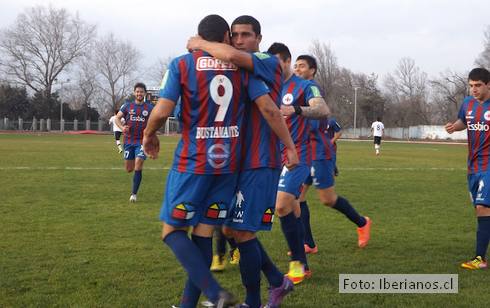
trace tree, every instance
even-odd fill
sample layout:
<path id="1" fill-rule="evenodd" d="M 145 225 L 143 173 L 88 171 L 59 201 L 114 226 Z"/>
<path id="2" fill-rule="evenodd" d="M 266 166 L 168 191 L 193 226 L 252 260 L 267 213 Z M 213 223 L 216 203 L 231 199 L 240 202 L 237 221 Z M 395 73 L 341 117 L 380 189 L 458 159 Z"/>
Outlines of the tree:
<path id="1" fill-rule="evenodd" d="M 28 9 L 19 15 L 12 26 L 1 32 L 0 37 L 0 52 L 4 58 L 1 64 L 1 68 L 10 79 L 23 85 L 38 93 L 42 93 L 48 101 L 52 93 L 52 87 L 55 80 L 74 60 L 82 56 L 95 34 L 96 27 L 88 24 L 81 20 L 78 15 L 73 16 L 64 9 L 58 9 L 51 7 L 36 6 Z"/>
<path id="2" fill-rule="evenodd" d="M 385 95 L 390 105 L 388 109 L 390 111 L 389 118 L 394 120 L 391 124 L 404 127 L 412 125 L 430 124 L 430 106 L 427 101 L 427 74 L 423 72 L 415 65 L 415 61 L 410 58 L 402 58 L 399 62 L 393 74 L 388 74 L 385 81 L 386 93 Z"/>
<path id="3" fill-rule="evenodd" d="M 438 119 L 441 124 L 454 120 L 457 116 L 459 109 L 461 103 L 468 92 L 467 74 L 461 74 L 447 70 L 445 73 L 441 73 L 439 78 L 430 81 L 432 92 L 433 101 L 435 105 L 439 106 L 437 111 Z"/>
<path id="4" fill-rule="evenodd" d="M 160 86 L 162 80 L 164 75 L 167 70 L 170 63 L 172 59 L 172 57 L 168 57 L 164 59 L 159 58 L 155 64 L 150 66 L 145 72 L 146 80 L 149 84 L 147 85 L 152 86 Z"/>
<path id="5" fill-rule="evenodd" d="M 483 67 L 490 70 L 490 25 L 489 25 L 484 33 L 484 49 L 474 63 L 478 66 Z"/>
<path id="6" fill-rule="evenodd" d="M 12 87 L 11 85 L 6 84 L 2 84 L 0 87 L 0 118 L 6 117 L 11 119 L 15 119 L 19 117 L 24 118 L 28 116 L 28 112 L 30 108 L 30 102 L 27 96 L 27 92 L 25 88 Z"/>
<path id="7" fill-rule="evenodd" d="M 130 42 L 124 42 L 116 39 L 112 33 L 100 39 L 95 43 L 94 58 L 94 63 L 98 73 L 100 74 L 100 81 L 99 85 L 102 92 L 109 102 L 110 106 L 100 106 L 106 112 L 111 112 L 119 107 L 126 96 L 131 93 L 132 87 L 135 82 L 135 77 L 137 73 L 140 53 Z"/>

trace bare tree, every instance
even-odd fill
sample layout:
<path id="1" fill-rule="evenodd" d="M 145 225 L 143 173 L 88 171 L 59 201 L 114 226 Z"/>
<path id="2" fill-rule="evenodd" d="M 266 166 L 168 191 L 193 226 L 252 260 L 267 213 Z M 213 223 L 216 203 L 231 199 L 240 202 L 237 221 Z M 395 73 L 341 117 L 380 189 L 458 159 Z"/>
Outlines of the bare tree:
<path id="1" fill-rule="evenodd" d="M 146 76 L 146 81 L 152 86 L 158 86 L 160 85 L 164 75 L 167 70 L 170 63 L 173 58 L 174 57 L 168 57 L 164 59 L 161 58 L 154 64 L 147 68 L 145 76 Z"/>
<path id="2" fill-rule="evenodd" d="M 88 24 L 81 20 L 78 15 L 72 16 L 67 10 L 50 7 L 37 6 L 29 9 L 19 15 L 12 26 L 1 32 L 0 41 L 0 52 L 4 58 L 1 64 L 1 69 L 10 80 L 25 86 L 38 93 L 42 93 L 44 97 L 50 98 L 54 81 L 74 60 L 82 56 L 95 35 L 96 27 Z"/>
<path id="3" fill-rule="evenodd" d="M 410 58 L 402 58 L 399 62 L 393 74 L 388 74 L 385 82 L 385 86 L 387 91 L 386 96 L 391 105 L 389 109 L 393 112 L 389 117 L 395 120 L 393 124 L 400 126 L 404 126 L 426 124 L 430 123 L 430 106 L 427 101 L 427 90 L 426 86 L 427 80 L 427 74 L 423 72 L 415 65 L 415 61 Z"/>
<path id="4" fill-rule="evenodd" d="M 104 95 L 110 103 L 110 106 L 101 106 L 104 111 L 107 112 L 114 110 L 119 107 L 126 96 L 131 93 L 131 89 L 137 74 L 140 52 L 130 43 L 117 40 L 111 32 L 110 34 L 98 40 L 95 45 L 94 58 L 94 63 L 97 70 L 100 75 L 100 88 Z"/>
<path id="5" fill-rule="evenodd" d="M 315 79 L 319 84 L 326 92 L 326 99 L 329 100 L 330 96 L 334 96 L 334 84 L 339 73 L 339 67 L 337 63 L 337 59 L 335 55 L 330 46 L 317 40 L 314 40 L 310 49 L 312 55 L 316 58 L 318 67 Z"/>
<path id="6" fill-rule="evenodd" d="M 475 64 L 481 67 L 483 67 L 490 70 L 490 25 L 489 25 L 484 33 L 484 49 L 480 54 L 478 58 L 476 59 Z"/>
<path id="7" fill-rule="evenodd" d="M 432 99 L 434 104 L 438 106 L 437 112 L 440 124 L 445 123 L 456 118 L 461 103 L 468 92 L 467 81 L 466 74 L 461 74 L 447 70 L 445 73 L 441 73 L 439 78 L 429 81 L 432 89 Z"/>

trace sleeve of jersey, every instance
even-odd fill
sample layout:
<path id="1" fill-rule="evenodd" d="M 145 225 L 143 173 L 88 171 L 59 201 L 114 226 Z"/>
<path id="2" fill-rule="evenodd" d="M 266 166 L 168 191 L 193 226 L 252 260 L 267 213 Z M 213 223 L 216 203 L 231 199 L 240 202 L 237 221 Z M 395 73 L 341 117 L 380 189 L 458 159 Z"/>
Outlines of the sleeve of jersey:
<path id="1" fill-rule="evenodd" d="M 312 83 L 309 83 L 305 90 L 305 99 L 308 103 L 312 98 L 321 98 L 322 96 L 320 90 L 317 86 Z"/>
<path id="2" fill-rule="evenodd" d="M 251 100 L 254 101 L 259 97 L 264 95 L 270 93 L 270 89 L 267 86 L 264 81 L 253 76 L 250 76 L 248 86 L 248 94 Z"/>
<path id="3" fill-rule="evenodd" d="M 279 66 L 279 62 L 276 56 L 273 56 L 269 54 L 260 52 L 255 52 L 257 53 L 252 53 L 253 69 L 253 74 L 263 80 L 267 82 L 274 82 L 273 78 L 274 78 Z"/>
<path id="4" fill-rule="evenodd" d="M 125 115 L 127 112 L 128 104 L 126 101 L 121 107 L 119 111 L 123 113 Z"/>
<path id="5" fill-rule="evenodd" d="M 337 132 L 341 131 L 342 128 L 341 127 L 336 120 L 334 126 L 334 131 Z"/>
<path id="6" fill-rule="evenodd" d="M 465 100 L 461 106 L 459 111 L 458 114 L 458 119 L 460 119 L 466 127 L 466 112 L 467 100 Z"/>
<path id="7" fill-rule="evenodd" d="M 160 86 L 159 97 L 165 98 L 170 100 L 176 103 L 177 102 L 181 92 L 180 76 L 180 72 L 178 64 L 180 58 L 173 60 L 164 76 L 164 77 Z M 181 61 L 185 61 L 182 58 Z"/>

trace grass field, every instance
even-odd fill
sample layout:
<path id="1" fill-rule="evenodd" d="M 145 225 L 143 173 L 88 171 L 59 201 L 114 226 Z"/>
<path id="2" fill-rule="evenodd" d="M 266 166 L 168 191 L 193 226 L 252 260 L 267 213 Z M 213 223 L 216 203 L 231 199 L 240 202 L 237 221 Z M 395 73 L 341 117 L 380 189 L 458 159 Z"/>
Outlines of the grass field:
<path id="1" fill-rule="evenodd" d="M 170 250 L 161 243 L 158 217 L 167 170 L 171 164 L 177 137 L 162 137 L 162 154 L 158 161 L 146 161 L 137 205 L 128 203 L 132 177 L 124 172 L 122 158 L 115 150 L 112 136 L 62 135 L 16 135 L 2 134 L 0 140 L 0 307 L 50 306 L 109 307 L 167 307 L 178 303 L 185 276 Z M 466 188 L 466 147 L 462 145 L 383 143 L 381 157 L 375 157 L 371 142 L 355 142 L 341 141 L 339 147 L 337 192 L 349 200 L 361 213 L 373 219 L 372 240 L 364 251 L 357 248 L 355 226 L 336 211 L 321 206 L 314 191 L 309 192 L 309 200 L 313 230 L 320 252 L 309 258 L 314 277 L 302 283 L 285 301 L 282 307 L 369 307 L 373 306 L 488 307 L 488 277 L 486 271 L 472 272 L 459 270 L 459 262 L 473 257 L 476 221 Z M 459 294 L 342 294 L 338 293 L 339 273 L 391 274 L 396 273 L 459 274 Z M 277 223 L 271 233 L 264 233 L 260 237 L 271 256 L 283 271 L 287 269 L 286 244 Z M 220 282 L 243 298 L 238 267 L 228 266 L 225 272 L 216 275 Z M 264 278 L 263 301 L 267 298 Z"/>

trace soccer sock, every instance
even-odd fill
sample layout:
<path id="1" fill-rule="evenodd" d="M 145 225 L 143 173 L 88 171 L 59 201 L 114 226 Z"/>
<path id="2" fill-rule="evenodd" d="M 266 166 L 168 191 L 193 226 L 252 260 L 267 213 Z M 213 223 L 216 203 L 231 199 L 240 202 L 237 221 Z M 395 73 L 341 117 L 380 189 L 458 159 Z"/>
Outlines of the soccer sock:
<path id="1" fill-rule="evenodd" d="M 266 277 L 269 283 L 272 287 L 278 287 L 282 285 L 284 275 L 282 274 L 271 260 L 267 254 L 260 241 L 257 239 L 259 249 L 260 249 L 262 263 L 261 268 L 262 271 Z"/>
<path id="2" fill-rule="evenodd" d="M 284 234 L 289 247 L 291 251 L 291 260 L 293 261 L 298 260 L 296 261 L 301 261 L 305 259 L 304 254 L 305 256 L 303 243 L 300 237 L 300 232 L 298 223 L 299 219 L 295 217 L 294 212 L 292 212 L 285 216 L 280 217 L 281 225 L 282 230 Z"/>
<path id="3" fill-rule="evenodd" d="M 134 173 L 133 179 L 132 194 L 137 194 L 142 178 L 142 170 L 135 170 Z"/>
<path id="4" fill-rule="evenodd" d="M 233 249 L 237 248 L 237 244 L 234 238 L 232 237 L 230 238 L 226 238 L 229 245 L 231 249 Z"/>
<path id="5" fill-rule="evenodd" d="M 311 248 L 315 247 L 316 245 L 313 239 L 311 227 L 310 222 L 310 214 L 309 209 L 307 203 L 307 201 L 302 201 L 304 202 L 300 202 L 301 212 L 301 219 L 303 224 L 304 230 L 304 242 Z"/>
<path id="6" fill-rule="evenodd" d="M 116 144 L 118 147 L 121 143 L 120 142 L 120 140 L 116 140 Z"/>
<path id="7" fill-rule="evenodd" d="M 197 306 L 201 291 L 197 286 L 193 284 L 189 278 L 188 278 L 186 282 L 183 294 L 180 305 L 180 308 L 184 308 L 188 307 L 192 308 Z M 199 236 L 192 234 L 192 240 L 200 250 L 204 258 L 206 263 L 210 266 L 212 261 L 212 238 L 204 237 Z"/>
<path id="8" fill-rule="evenodd" d="M 306 257 L 306 253 L 304 250 L 304 244 L 305 232 L 304 227 L 302 222 L 301 217 L 297 217 L 296 220 L 297 227 L 299 235 L 300 243 L 300 250 L 299 259 L 301 262 L 301 263 L 305 265 L 305 269 L 308 269 L 307 261 Z"/>
<path id="9" fill-rule="evenodd" d="M 192 283 L 200 289 L 207 297 L 210 301 L 215 302 L 219 297 L 219 293 L 222 289 L 218 283 L 213 277 L 209 269 L 209 265 L 197 245 L 188 238 L 186 231 L 178 230 L 167 235 L 163 241 L 170 247 L 179 262 L 183 267 L 187 273 Z"/>
<path id="10" fill-rule="evenodd" d="M 216 233 L 216 254 L 220 256 L 224 256 L 226 253 L 226 244 L 227 240 L 225 236 L 221 231 L 222 230 L 217 230 Z"/>
<path id="11" fill-rule="evenodd" d="M 363 227 L 366 223 L 366 219 L 362 216 L 358 214 L 358 213 L 352 206 L 349 202 L 349 201 L 340 196 L 338 196 L 337 201 L 333 207 L 335 209 L 344 214 L 345 216 L 359 227 Z"/>
<path id="12" fill-rule="evenodd" d="M 485 259 L 489 243 L 490 237 L 490 216 L 480 216 L 482 217 L 477 217 L 478 221 L 478 224 L 476 238 L 476 255 L 481 257 Z"/>
<path id="13" fill-rule="evenodd" d="M 261 302 L 260 295 L 260 286 L 261 264 L 262 264 L 260 248 L 259 247 L 258 240 L 255 238 L 245 242 L 239 243 L 237 245 L 240 252 L 240 262 L 239 264 L 242 282 L 246 289 L 246 296 L 245 303 L 251 307 L 256 308 L 260 307 Z"/>

